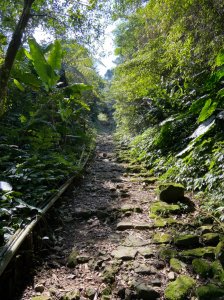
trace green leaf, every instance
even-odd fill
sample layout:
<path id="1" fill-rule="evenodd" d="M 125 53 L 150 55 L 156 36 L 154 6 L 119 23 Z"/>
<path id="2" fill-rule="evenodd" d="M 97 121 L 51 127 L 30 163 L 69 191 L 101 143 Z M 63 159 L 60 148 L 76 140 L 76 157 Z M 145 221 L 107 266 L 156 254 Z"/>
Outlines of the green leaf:
<path id="1" fill-rule="evenodd" d="M 216 109 L 218 104 L 218 102 L 216 101 L 212 101 L 212 99 L 208 99 L 205 104 L 201 111 L 199 116 L 197 122 L 200 123 L 204 121 L 210 117 Z"/>
<path id="2" fill-rule="evenodd" d="M 198 114 L 201 110 L 205 104 L 206 99 L 207 101 L 208 95 L 205 95 L 196 100 L 192 103 L 189 109 L 189 113 L 194 113 Z"/>
<path id="3" fill-rule="evenodd" d="M 50 51 L 49 55 L 48 60 L 49 65 L 51 66 L 53 70 L 59 70 L 61 69 L 62 53 L 63 53 L 62 50 L 60 42 L 56 40 L 53 45 L 53 46 Z"/>
<path id="4" fill-rule="evenodd" d="M 222 66 L 224 63 L 224 49 L 221 49 L 216 58 L 216 66 Z"/>
<path id="5" fill-rule="evenodd" d="M 16 79 L 14 79 L 14 83 L 20 91 L 24 92 L 25 90 L 25 89 L 20 82 Z"/>
<path id="6" fill-rule="evenodd" d="M 42 50 L 41 49 L 41 48 L 35 40 L 36 39 L 29 39 L 30 52 L 31 54 L 34 67 L 41 80 L 42 80 L 45 85 L 47 89 L 50 88 L 55 85 L 57 81 L 59 78 L 59 76 L 57 76 L 52 68 L 47 62 L 44 55 Z"/>

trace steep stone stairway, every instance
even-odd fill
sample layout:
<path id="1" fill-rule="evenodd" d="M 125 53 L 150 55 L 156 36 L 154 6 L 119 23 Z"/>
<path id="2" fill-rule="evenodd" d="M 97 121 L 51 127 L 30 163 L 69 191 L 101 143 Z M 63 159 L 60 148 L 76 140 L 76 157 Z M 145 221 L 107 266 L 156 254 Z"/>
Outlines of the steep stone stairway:
<path id="1" fill-rule="evenodd" d="M 36 257 L 39 261 L 29 285 L 16 299 L 25 300 L 31 300 L 120 299 L 168 299 L 172 300 L 185 299 L 219 299 L 224 293 L 217 283 L 224 278 L 221 262 L 215 258 L 221 255 L 221 243 L 222 235 L 216 227 L 211 218 L 201 215 L 196 205 L 185 197 L 183 202 L 169 203 L 157 200 L 155 178 L 149 177 L 147 170 L 143 170 L 137 166 L 122 162 L 115 154 L 113 139 L 109 133 L 102 133 L 98 138 L 95 158 L 87 170 L 86 174 L 80 186 L 75 186 L 71 191 L 61 198 L 60 206 L 55 209 L 55 221 L 51 228 L 50 235 L 42 238 L 45 243 L 42 250 Z M 47 251 L 44 258 L 40 258 L 43 251 Z"/>

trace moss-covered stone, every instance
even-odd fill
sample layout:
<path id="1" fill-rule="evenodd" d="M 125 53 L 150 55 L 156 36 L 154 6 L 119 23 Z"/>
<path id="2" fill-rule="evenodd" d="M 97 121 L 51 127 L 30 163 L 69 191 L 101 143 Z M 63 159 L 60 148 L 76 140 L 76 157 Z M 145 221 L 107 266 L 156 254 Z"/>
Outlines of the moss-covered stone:
<path id="1" fill-rule="evenodd" d="M 205 278 L 212 277 L 213 273 L 211 263 L 203 259 L 195 259 L 192 261 L 192 265 L 194 272 L 201 276 L 201 277 Z"/>
<path id="2" fill-rule="evenodd" d="M 103 273 L 102 276 L 103 281 L 107 283 L 112 284 L 115 280 L 115 276 L 117 273 L 119 269 L 119 266 L 115 264 L 110 266 L 109 266 L 105 268 Z"/>
<path id="3" fill-rule="evenodd" d="M 79 254 L 77 251 L 78 250 L 73 250 L 70 254 L 67 261 L 67 265 L 69 268 L 73 268 L 77 266 L 76 265 L 78 264 L 77 258 Z"/>
<path id="4" fill-rule="evenodd" d="M 219 242 L 215 249 L 215 258 L 218 259 L 223 263 L 224 263 L 224 242 L 222 241 L 220 242 Z"/>
<path id="5" fill-rule="evenodd" d="M 167 183 L 163 184 L 160 184 L 159 187 L 159 199 L 168 203 L 176 203 L 182 199 L 184 198 L 184 193 L 185 189 L 183 185 L 176 183 Z"/>
<path id="6" fill-rule="evenodd" d="M 181 271 L 183 267 L 183 263 L 179 260 L 175 258 L 171 258 L 170 261 L 170 266 L 172 270 L 176 272 L 180 272 Z"/>
<path id="7" fill-rule="evenodd" d="M 169 260 L 171 258 L 177 257 L 178 253 L 176 250 L 166 247 L 167 248 L 162 248 L 159 252 L 159 258 L 165 260 Z"/>
<path id="8" fill-rule="evenodd" d="M 201 286 L 197 288 L 196 293 L 199 300 L 207 300 L 214 299 L 214 300 L 219 298 L 220 297 L 224 296 L 224 289 L 222 289 L 219 287 L 213 284 L 209 284 L 207 285 Z"/>
<path id="9" fill-rule="evenodd" d="M 63 296 L 62 296 L 61 300 L 79 300 L 80 298 L 80 294 L 79 290 L 74 290 L 72 291 L 67 293 Z"/>
<path id="10" fill-rule="evenodd" d="M 192 248 L 199 245 L 199 237 L 197 235 L 187 234 L 183 234 L 185 235 L 181 235 L 174 237 L 174 244 L 179 247 L 183 247 Z"/>
<path id="11" fill-rule="evenodd" d="M 215 251 L 215 247 L 208 246 L 208 247 L 197 248 L 193 249 L 187 250 L 182 251 L 180 254 L 181 257 L 191 258 L 195 257 L 208 258 L 214 258 L 215 254 L 214 256 Z"/>
<path id="12" fill-rule="evenodd" d="M 163 243 L 167 243 L 171 242 L 171 238 L 172 239 L 170 234 L 164 233 L 156 233 L 155 235 L 154 233 L 153 239 L 153 243 L 159 244 Z"/>
<path id="13" fill-rule="evenodd" d="M 213 225 L 205 225 L 201 226 L 198 228 L 198 232 L 201 234 L 211 233 L 212 231 Z"/>
<path id="14" fill-rule="evenodd" d="M 163 227 L 170 226 L 170 225 L 178 223 L 178 221 L 172 218 L 166 218 L 158 217 L 157 215 L 153 215 L 155 216 L 154 225 L 156 227 Z"/>
<path id="15" fill-rule="evenodd" d="M 175 281 L 170 283 L 165 290 L 164 295 L 165 295 L 165 299 L 170 300 L 182 300 L 186 299 L 191 290 L 193 289 L 196 283 L 195 280 L 190 277 L 185 275 L 180 275 Z"/>
<path id="16" fill-rule="evenodd" d="M 217 233 L 206 233 L 202 235 L 201 239 L 203 244 L 211 246 L 217 246 L 218 242 L 219 244 L 220 235 Z"/>
<path id="17" fill-rule="evenodd" d="M 164 215 L 174 214 L 178 214 L 181 210 L 180 206 L 176 204 L 168 204 L 165 202 L 160 201 L 153 203 L 150 208 L 150 212 L 153 214 L 160 215 Z"/>
<path id="18" fill-rule="evenodd" d="M 220 284 L 220 281 L 223 285 L 224 283 L 224 271 L 221 263 L 219 263 L 221 262 L 217 260 L 211 263 L 211 264 L 213 276 L 213 279 L 218 281 Z"/>

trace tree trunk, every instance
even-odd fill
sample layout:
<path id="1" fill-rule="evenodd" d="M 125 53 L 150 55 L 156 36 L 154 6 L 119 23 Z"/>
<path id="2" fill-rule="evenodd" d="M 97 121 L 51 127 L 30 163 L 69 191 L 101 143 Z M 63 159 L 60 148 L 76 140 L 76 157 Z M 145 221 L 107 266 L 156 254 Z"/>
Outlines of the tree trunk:
<path id="1" fill-rule="evenodd" d="M 0 117 L 5 111 L 6 107 L 7 87 L 10 74 L 15 58 L 20 46 L 21 46 L 22 37 L 28 23 L 31 13 L 30 15 L 31 7 L 32 5 L 35 0 L 24 0 L 23 10 L 18 23 L 16 27 L 6 53 L 4 62 L 1 67 L 0 70 Z"/>

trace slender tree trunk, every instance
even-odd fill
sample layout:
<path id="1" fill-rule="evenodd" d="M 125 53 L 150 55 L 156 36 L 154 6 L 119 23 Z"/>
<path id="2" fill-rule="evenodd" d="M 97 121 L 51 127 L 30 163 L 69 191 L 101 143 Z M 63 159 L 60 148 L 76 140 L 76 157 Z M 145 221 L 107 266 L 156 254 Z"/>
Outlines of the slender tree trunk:
<path id="1" fill-rule="evenodd" d="M 4 62 L 1 67 L 0 70 L 0 117 L 5 111 L 6 107 L 7 87 L 10 74 L 15 58 L 20 46 L 21 46 L 22 37 L 27 25 L 30 18 L 31 14 L 30 15 L 32 3 L 36 0 L 24 0 L 23 10 L 10 42 L 6 53 Z"/>

